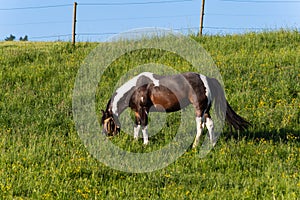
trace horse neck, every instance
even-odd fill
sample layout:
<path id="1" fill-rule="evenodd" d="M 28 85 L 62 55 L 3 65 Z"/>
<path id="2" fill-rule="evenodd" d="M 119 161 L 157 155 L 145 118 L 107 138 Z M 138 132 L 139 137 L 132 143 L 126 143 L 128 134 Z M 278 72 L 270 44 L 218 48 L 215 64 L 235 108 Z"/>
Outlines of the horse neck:
<path id="1" fill-rule="evenodd" d="M 120 99 L 115 101 L 114 97 L 111 99 L 107 109 L 111 110 L 113 114 L 114 115 L 119 116 L 125 109 L 129 107 L 129 100 L 126 99 L 130 97 L 127 93 L 127 96 L 124 96 L 125 99 Z"/>

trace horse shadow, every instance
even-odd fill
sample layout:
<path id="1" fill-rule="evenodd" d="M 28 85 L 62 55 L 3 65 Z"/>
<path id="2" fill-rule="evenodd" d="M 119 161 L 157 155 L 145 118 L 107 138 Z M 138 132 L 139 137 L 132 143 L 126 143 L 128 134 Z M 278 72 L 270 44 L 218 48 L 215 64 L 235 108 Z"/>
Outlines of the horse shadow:
<path id="1" fill-rule="evenodd" d="M 289 129 L 284 128 L 274 129 L 256 129 L 252 128 L 248 130 L 246 130 L 242 132 L 233 130 L 230 127 L 225 129 L 223 133 L 223 137 L 225 138 L 225 141 L 232 139 L 237 140 L 243 140 L 241 139 L 248 140 L 255 140 L 253 141 L 261 140 L 277 142 L 289 142 L 291 141 L 296 142 L 300 142 L 300 131 Z"/>

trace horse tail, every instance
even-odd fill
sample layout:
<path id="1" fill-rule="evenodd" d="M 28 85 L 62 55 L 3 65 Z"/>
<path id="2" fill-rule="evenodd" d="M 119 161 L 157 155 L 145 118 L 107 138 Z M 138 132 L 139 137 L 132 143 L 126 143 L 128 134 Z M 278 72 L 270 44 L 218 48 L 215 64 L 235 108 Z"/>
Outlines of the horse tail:
<path id="1" fill-rule="evenodd" d="M 223 88 L 217 79 L 213 78 L 209 78 L 207 77 L 211 94 L 216 115 L 219 121 L 222 122 L 225 120 L 226 114 L 226 99 L 225 94 Z"/>
<path id="2" fill-rule="evenodd" d="M 218 80 L 214 78 L 210 78 L 209 84 L 213 99 L 214 99 L 214 104 L 215 110 L 219 119 L 220 120 L 224 120 L 224 119 L 232 126 L 237 130 L 239 130 L 243 131 L 249 127 L 250 123 L 236 113 L 231 107 L 227 101 L 225 95 L 225 93 L 221 85 Z"/>
<path id="3" fill-rule="evenodd" d="M 247 121 L 242 117 L 237 114 L 231 107 L 227 101 L 226 100 L 227 105 L 226 116 L 226 121 L 231 125 L 237 130 L 239 130 L 243 131 L 249 127 L 250 123 Z"/>

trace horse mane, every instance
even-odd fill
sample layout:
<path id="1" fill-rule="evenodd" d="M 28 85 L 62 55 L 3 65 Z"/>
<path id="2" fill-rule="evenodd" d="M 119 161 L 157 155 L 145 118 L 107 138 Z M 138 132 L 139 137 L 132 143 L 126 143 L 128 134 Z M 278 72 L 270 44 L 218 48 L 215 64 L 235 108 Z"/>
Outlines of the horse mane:
<path id="1" fill-rule="evenodd" d="M 110 98 L 107 104 L 105 112 L 106 111 L 111 110 L 111 102 L 112 98 Z"/>

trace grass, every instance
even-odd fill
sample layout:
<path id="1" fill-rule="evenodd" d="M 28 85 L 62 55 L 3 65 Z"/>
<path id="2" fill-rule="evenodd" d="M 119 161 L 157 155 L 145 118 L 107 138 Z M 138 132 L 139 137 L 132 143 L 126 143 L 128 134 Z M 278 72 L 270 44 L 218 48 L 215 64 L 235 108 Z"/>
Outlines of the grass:
<path id="1" fill-rule="evenodd" d="M 209 52 L 220 70 L 224 82 L 227 99 L 236 111 L 251 122 L 253 126 L 245 133 L 231 132 L 229 127 L 225 127 L 224 132 L 214 149 L 205 157 L 200 159 L 197 151 L 189 150 L 166 168 L 150 173 L 127 173 L 111 169 L 94 159 L 84 147 L 76 132 L 72 115 L 72 94 L 77 71 L 85 58 L 98 44 L 92 43 L 78 43 L 75 49 L 71 44 L 62 42 L 37 43 L 23 42 L 0 42 L 0 149 L 0 199 L 159 199 L 297 199 L 300 195 L 300 124 L 300 45 L 300 34 L 295 31 L 281 31 L 277 32 L 251 33 L 240 35 L 192 37 Z M 103 109 L 109 96 L 114 88 L 108 86 L 115 81 L 132 64 L 157 59 L 175 66 L 182 71 L 188 70 L 189 64 L 160 52 L 156 59 L 144 52 L 130 55 L 137 58 L 130 60 L 122 59 L 116 61 L 106 74 L 106 83 L 98 83 L 108 89 L 97 93 L 98 110 Z M 177 125 L 163 128 L 160 134 L 150 138 L 151 144 L 144 149 L 141 141 L 134 143 L 132 137 L 122 134 L 111 141 L 133 152 L 145 152 L 154 150 L 168 143 Z M 167 116 L 167 122 L 174 123 L 178 121 L 175 116 Z"/>

